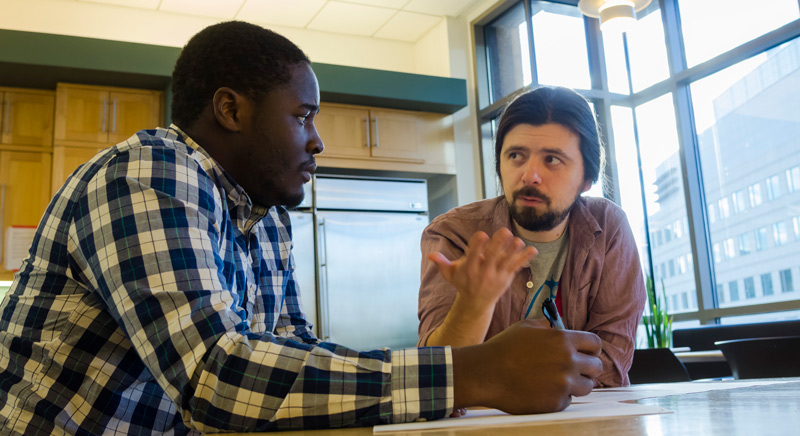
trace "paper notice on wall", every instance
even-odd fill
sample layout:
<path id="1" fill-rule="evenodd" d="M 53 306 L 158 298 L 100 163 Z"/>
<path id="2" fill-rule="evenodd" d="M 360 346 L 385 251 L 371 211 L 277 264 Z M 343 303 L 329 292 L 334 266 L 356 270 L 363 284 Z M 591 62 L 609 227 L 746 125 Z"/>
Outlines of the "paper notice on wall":
<path id="1" fill-rule="evenodd" d="M 5 269 L 14 271 L 19 269 L 23 260 L 27 257 L 30 246 L 36 230 L 36 226 L 9 226 L 6 230 L 4 237 L 3 258 L 3 265 Z"/>

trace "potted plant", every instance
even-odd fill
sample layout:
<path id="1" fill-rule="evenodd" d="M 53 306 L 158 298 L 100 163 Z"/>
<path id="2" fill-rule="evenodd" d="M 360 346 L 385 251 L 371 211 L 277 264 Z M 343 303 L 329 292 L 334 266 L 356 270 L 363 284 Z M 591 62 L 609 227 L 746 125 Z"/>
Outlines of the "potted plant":
<path id="1" fill-rule="evenodd" d="M 643 322 L 645 326 L 648 344 L 648 348 L 669 348 L 671 344 L 672 334 L 672 316 L 667 315 L 665 285 L 661 279 L 662 291 L 661 295 L 657 295 L 653 280 L 649 275 L 646 281 L 646 288 L 648 300 L 649 314 L 643 315 Z"/>

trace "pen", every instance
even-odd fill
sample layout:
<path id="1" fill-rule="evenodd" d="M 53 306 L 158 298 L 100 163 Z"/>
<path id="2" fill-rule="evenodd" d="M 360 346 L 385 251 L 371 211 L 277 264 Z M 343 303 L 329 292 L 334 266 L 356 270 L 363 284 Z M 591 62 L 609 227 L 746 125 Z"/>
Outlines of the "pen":
<path id="1" fill-rule="evenodd" d="M 542 305 L 542 309 L 545 316 L 553 328 L 561 330 L 565 329 L 564 325 L 558 313 L 554 300 L 550 298 L 546 298 Z"/>

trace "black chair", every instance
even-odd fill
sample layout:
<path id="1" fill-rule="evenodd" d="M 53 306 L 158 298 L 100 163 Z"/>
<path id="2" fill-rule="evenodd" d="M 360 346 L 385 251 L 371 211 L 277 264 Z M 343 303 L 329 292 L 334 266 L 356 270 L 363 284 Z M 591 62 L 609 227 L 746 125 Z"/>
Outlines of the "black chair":
<path id="1" fill-rule="evenodd" d="M 785 377 L 800 376 L 800 336 L 783 336 L 777 337 L 743 339 L 724 341 L 719 341 L 715 343 L 722 351 L 731 369 L 735 379 Z"/>
<path id="2" fill-rule="evenodd" d="M 653 349 L 635 349 L 632 365 L 628 375 L 632 384 L 653 383 L 679 382 L 691 380 L 687 371 L 683 364 L 669 348 L 657 348 Z"/>

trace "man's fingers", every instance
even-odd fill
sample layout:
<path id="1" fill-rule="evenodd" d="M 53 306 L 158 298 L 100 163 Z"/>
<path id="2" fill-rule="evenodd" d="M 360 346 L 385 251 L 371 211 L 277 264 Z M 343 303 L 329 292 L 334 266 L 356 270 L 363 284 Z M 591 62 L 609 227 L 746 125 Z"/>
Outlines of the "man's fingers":
<path id="1" fill-rule="evenodd" d="M 571 339 L 577 351 L 593 356 L 599 356 L 602 348 L 602 343 L 599 337 L 594 333 L 579 331 L 569 331 L 569 335 L 573 335 Z"/>
<path id="2" fill-rule="evenodd" d="M 452 278 L 455 267 L 453 263 L 445 257 L 442 253 L 438 252 L 434 252 L 428 254 L 427 258 L 431 261 L 435 263 L 440 274 L 449 282 Z"/>

